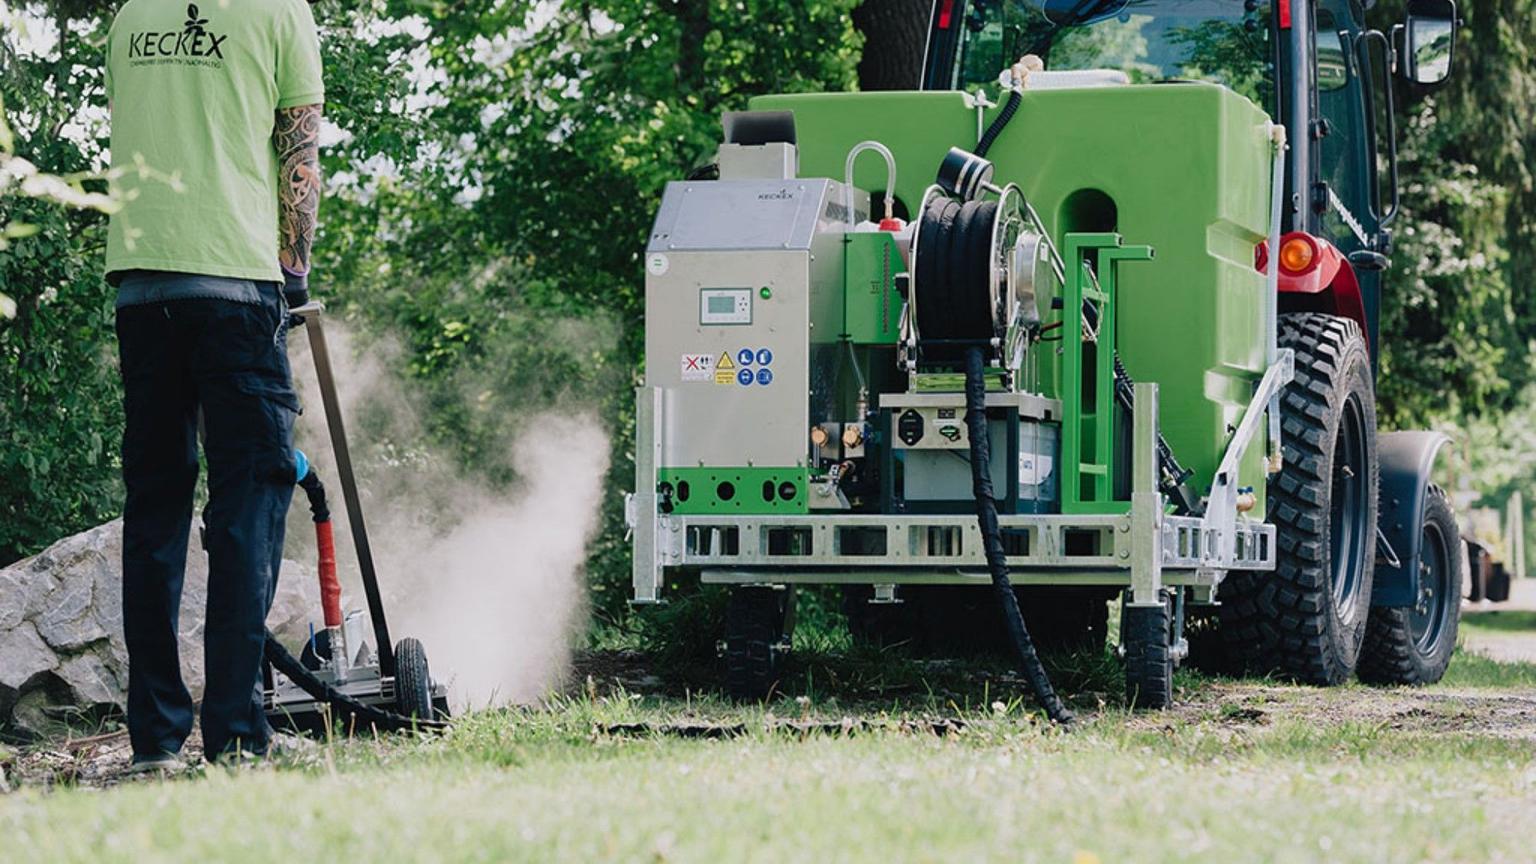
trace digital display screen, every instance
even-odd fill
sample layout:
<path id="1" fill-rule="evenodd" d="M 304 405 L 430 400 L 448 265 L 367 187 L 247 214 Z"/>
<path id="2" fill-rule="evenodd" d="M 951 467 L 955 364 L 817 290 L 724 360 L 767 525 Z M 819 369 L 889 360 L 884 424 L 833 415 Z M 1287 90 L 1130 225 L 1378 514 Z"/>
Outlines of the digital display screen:
<path id="1" fill-rule="evenodd" d="M 708 313 L 712 315 L 727 315 L 732 314 L 735 310 L 735 298 L 728 295 L 723 296 L 717 295 L 707 297 L 707 304 Z"/>

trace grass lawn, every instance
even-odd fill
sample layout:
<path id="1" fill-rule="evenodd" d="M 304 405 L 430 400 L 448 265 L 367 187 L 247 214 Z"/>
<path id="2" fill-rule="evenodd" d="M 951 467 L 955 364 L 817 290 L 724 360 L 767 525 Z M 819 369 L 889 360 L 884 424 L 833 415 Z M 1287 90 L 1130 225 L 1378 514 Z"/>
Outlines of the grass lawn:
<path id="1" fill-rule="evenodd" d="M 237 772 L 214 768 L 169 781 L 126 782 L 107 790 L 67 784 L 0 795 L 0 860 L 102 862 L 164 860 L 685 861 L 940 861 L 988 859 L 1055 862 L 1174 860 L 1237 861 L 1518 861 L 1536 855 L 1536 667 L 1461 656 L 1448 682 L 1425 690 L 1314 689 L 1181 675 L 1180 705 L 1170 712 L 1129 715 L 1083 686 L 1074 691 L 1083 721 L 1069 734 L 1045 727 L 1016 700 L 1021 689 L 1004 676 L 965 677 L 931 666 L 933 683 L 870 695 L 855 664 L 829 657 L 805 665 L 794 689 L 769 710 L 600 685 L 537 710 L 483 712 L 463 719 L 448 736 L 331 743 L 302 761 Z"/>

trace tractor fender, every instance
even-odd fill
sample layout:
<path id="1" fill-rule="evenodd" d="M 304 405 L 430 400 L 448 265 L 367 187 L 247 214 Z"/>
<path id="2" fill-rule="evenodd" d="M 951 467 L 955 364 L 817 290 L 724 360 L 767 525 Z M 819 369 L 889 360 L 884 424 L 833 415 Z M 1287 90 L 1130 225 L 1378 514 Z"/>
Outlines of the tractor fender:
<path id="1" fill-rule="evenodd" d="M 1395 554 L 1398 563 L 1395 567 L 1382 553 L 1377 556 L 1371 605 L 1381 607 L 1406 607 L 1414 605 L 1419 591 L 1418 578 L 1422 536 L 1421 530 L 1434 461 L 1439 451 L 1450 439 L 1443 434 L 1426 430 L 1379 433 L 1377 448 L 1380 474 L 1378 527 Z"/>
<path id="2" fill-rule="evenodd" d="M 1359 325 L 1369 344 L 1371 329 L 1365 312 L 1362 292 L 1354 269 L 1345 256 L 1327 239 L 1308 234 L 1318 250 L 1318 265 L 1303 274 L 1288 274 L 1282 268 L 1277 280 L 1280 312 L 1321 312 L 1351 319 Z M 1257 269 L 1264 273 L 1267 265 L 1267 251 L 1261 244 L 1257 256 Z"/>

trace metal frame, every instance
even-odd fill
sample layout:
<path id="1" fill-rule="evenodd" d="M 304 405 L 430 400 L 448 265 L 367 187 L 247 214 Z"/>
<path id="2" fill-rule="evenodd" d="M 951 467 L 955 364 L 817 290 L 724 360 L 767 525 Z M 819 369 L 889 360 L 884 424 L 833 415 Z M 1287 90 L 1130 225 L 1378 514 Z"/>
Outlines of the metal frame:
<path id="1" fill-rule="evenodd" d="M 790 516 L 688 516 L 658 513 L 655 489 L 665 405 L 661 389 L 646 387 L 637 390 L 637 493 L 626 496 L 626 515 L 634 538 L 633 603 L 658 603 L 667 570 L 697 571 L 705 582 L 736 584 L 987 584 L 989 580 L 976 519 L 966 515 L 878 515 L 837 513 Z M 1132 605 L 1157 604 L 1165 586 L 1194 586 L 1199 599 L 1208 603 L 1228 570 L 1273 570 L 1276 564 L 1275 527 L 1237 513 L 1237 466 L 1256 436 L 1272 396 L 1291 379 L 1292 361 L 1289 352 L 1282 352 L 1281 361 L 1267 370 L 1224 454 L 1205 517 L 1170 516 L 1157 482 L 1157 384 L 1137 383 L 1133 428 L 1132 498 L 1128 512 L 1111 514 L 1001 515 L 1015 584 L 1102 585 L 1130 588 Z M 841 549 L 846 530 L 883 536 L 883 552 L 868 554 Z"/>
<path id="2" fill-rule="evenodd" d="M 361 506 L 333 372 L 321 320 L 324 305 L 315 301 L 289 311 L 303 321 L 308 335 L 331 444 L 333 450 L 349 523 L 376 643 L 376 651 L 381 672 L 386 677 L 394 676 L 396 669 L 395 658 Z"/>

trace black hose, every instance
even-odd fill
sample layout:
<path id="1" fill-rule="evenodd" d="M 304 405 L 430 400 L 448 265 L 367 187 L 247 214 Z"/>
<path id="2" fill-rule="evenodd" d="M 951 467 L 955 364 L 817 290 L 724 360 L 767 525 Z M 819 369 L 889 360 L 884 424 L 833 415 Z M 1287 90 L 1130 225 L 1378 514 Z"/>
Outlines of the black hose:
<path id="1" fill-rule="evenodd" d="M 966 420 L 970 443 L 973 490 L 985 555 L 995 594 L 1011 641 L 1017 654 L 1020 668 L 1038 702 L 1052 721 L 1065 726 L 1073 723 L 1075 718 L 1070 710 L 1055 692 L 1028 632 L 1009 575 L 990 475 L 990 441 L 985 409 L 985 372 L 983 351 L 973 347 L 966 353 Z"/>
<path id="2" fill-rule="evenodd" d="M 266 634 L 264 652 L 266 660 L 314 699 L 328 704 L 334 709 L 346 728 L 351 729 L 360 726 L 371 726 L 380 731 L 439 731 L 447 729 L 449 724 L 439 720 L 402 715 L 369 705 L 350 697 L 321 680 L 310 671 L 279 642 L 270 629 Z"/>
<path id="3" fill-rule="evenodd" d="M 299 486 L 305 491 L 314 523 L 329 521 L 330 515 L 324 486 L 312 467 L 299 482 Z"/>
<path id="4" fill-rule="evenodd" d="M 1017 111 L 1021 102 L 1021 93 L 1017 90 L 1012 90 L 1001 112 L 987 128 L 973 151 L 976 156 L 985 157 L 990 148 Z"/>

